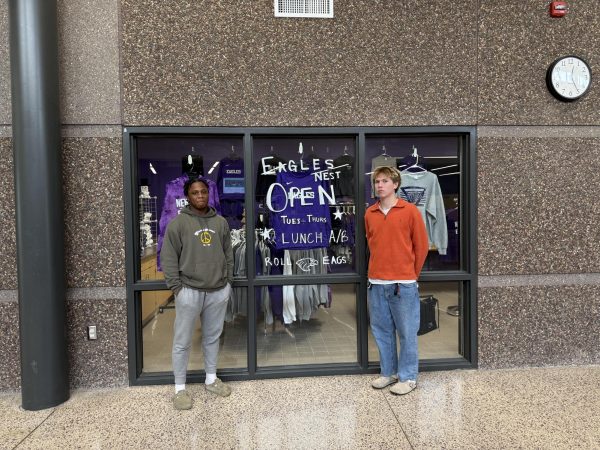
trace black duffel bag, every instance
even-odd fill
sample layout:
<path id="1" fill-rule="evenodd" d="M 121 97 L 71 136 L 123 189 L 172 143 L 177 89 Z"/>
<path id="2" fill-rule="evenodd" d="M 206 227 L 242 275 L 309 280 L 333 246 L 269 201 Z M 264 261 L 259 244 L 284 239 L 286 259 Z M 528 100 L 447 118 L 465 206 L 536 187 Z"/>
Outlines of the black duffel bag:
<path id="1" fill-rule="evenodd" d="M 420 326 L 417 335 L 423 335 L 439 328 L 439 310 L 438 299 L 432 295 L 428 295 L 420 298 Z M 436 311 L 437 313 L 437 321 L 436 318 Z"/>

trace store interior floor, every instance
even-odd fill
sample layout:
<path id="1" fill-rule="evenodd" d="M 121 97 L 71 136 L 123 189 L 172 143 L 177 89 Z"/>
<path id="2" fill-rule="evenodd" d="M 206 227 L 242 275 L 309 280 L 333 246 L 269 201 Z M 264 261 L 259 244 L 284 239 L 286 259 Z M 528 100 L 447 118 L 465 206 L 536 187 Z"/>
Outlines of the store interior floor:
<path id="1" fill-rule="evenodd" d="M 277 320 L 271 325 L 266 325 L 260 316 L 257 334 L 257 367 L 272 367 L 292 365 L 305 365 L 335 363 L 354 363 L 358 362 L 357 345 L 356 296 L 354 285 L 332 285 L 332 302 L 330 308 L 319 308 L 308 321 L 297 321 L 286 327 Z M 459 358 L 459 331 L 460 317 L 448 314 L 448 307 L 457 304 L 457 294 L 456 283 L 422 283 L 421 292 L 435 296 L 439 302 L 439 329 L 419 337 L 420 359 Z M 167 372 L 171 370 L 171 350 L 175 309 L 165 308 L 143 327 L 143 372 Z M 247 368 L 247 317 L 238 316 L 232 321 L 225 324 L 220 347 L 218 368 Z M 190 370 L 203 370 L 203 355 L 201 345 L 201 328 L 198 320 L 193 340 L 189 366 Z M 369 361 L 378 362 L 378 351 L 370 331 L 368 337 Z"/>
<path id="2" fill-rule="evenodd" d="M 233 393 L 227 398 L 221 398 L 207 392 L 201 384 L 189 385 L 195 404 L 190 411 L 175 411 L 172 405 L 173 385 L 73 391 L 68 401 L 56 407 L 34 412 L 21 410 L 20 393 L 0 394 L 0 448 L 7 449 L 291 449 L 559 449 L 600 449 L 600 366 L 576 367 L 491 371 L 479 370 L 463 370 L 421 373 L 417 390 L 405 396 L 395 396 L 386 389 L 379 391 L 370 388 L 371 375 L 335 376 L 230 382 Z"/>

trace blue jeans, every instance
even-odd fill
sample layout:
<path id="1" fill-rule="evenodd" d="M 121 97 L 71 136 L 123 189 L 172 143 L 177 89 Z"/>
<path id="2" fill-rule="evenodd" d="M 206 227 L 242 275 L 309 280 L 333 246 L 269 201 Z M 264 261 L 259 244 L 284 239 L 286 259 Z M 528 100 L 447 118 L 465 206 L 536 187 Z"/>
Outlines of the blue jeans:
<path id="1" fill-rule="evenodd" d="M 418 368 L 418 345 L 417 336 L 420 320 L 420 308 L 418 286 L 416 282 L 407 284 L 373 284 L 369 290 L 369 308 L 371 329 L 378 347 L 380 357 L 381 375 L 389 377 L 396 373 L 400 381 L 417 380 Z M 398 359 L 396 341 L 396 331 L 400 338 L 400 354 Z"/>

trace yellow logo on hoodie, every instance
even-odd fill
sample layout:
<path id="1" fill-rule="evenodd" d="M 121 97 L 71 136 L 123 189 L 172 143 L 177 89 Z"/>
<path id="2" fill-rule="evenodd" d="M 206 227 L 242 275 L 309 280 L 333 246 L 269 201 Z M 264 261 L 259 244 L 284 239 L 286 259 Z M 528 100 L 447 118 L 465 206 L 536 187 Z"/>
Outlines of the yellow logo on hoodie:
<path id="1" fill-rule="evenodd" d="M 212 238 L 211 233 L 215 233 L 216 232 L 210 229 L 203 229 L 196 231 L 194 234 L 199 237 L 200 242 L 205 246 L 210 246 L 212 242 Z"/>

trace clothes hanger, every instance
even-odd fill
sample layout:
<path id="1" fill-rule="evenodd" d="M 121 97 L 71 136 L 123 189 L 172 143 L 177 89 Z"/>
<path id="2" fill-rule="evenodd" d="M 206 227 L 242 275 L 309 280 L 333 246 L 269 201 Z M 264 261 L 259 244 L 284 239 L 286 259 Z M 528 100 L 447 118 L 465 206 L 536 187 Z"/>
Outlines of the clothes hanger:
<path id="1" fill-rule="evenodd" d="M 413 152 L 411 156 L 415 158 L 415 163 L 405 169 L 407 171 L 409 171 L 415 173 L 422 172 L 426 172 L 427 170 L 419 164 L 419 155 L 416 147 L 413 144 Z M 418 169 L 416 170 L 410 170 L 412 169 Z"/>
<path id="2" fill-rule="evenodd" d="M 188 176 L 190 178 L 195 177 L 201 175 L 200 173 L 199 160 L 198 162 L 199 155 L 195 151 L 194 145 L 191 148 L 191 152 L 187 155 L 182 158 L 182 170 L 183 174 Z"/>
<path id="3" fill-rule="evenodd" d="M 309 151 L 304 152 L 302 147 L 299 148 L 299 152 L 301 155 L 300 159 L 306 163 L 307 164 L 312 164 L 313 159 L 320 159 L 320 157 L 316 154 L 314 150 L 314 146 L 311 145 Z M 302 145 L 301 143 L 300 146 Z"/>
<path id="4" fill-rule="evenodd" d="M 201 164 L 201 156 L 196 152 L 194 147 L 192 145 L 191 149 L 191 153 L 186 156 L 182 157 L 182 169 L 183 175 L 187 175 L 189 179 L 190 178 L 194 178 L 199 176 L 203 176 L 203 172 Z"/>
<path id="5" fill-rule="evenodd" d="M 232 144 L 231 148 L 231 152 L 229 155 L 229 159 L 236 160 L 241 158 L 241 156 L 237 154 L 234 144 L 233 146 Z"/>
<path id="6" fill-rule="evenodd" d="M 272 144 L 270 147 L 269 154 L 272 158 L 273 163 L 281 162 L 286 161 L 279 155 L 274 151 L 274 147 Z M 299 151 L 300 154 L 303 154 L 301 153 L 303 152 Z M 274 172 L 270 174 L 275 174 L 275 172 Z"/>
<path id="7" fill-rule="evenodd" d="M 386 146 L 384 144 L 382 147 L 382 154 L 380 156 L 384 157 L 386 160 L 389 159 L 394 158 L 391 155 L 387 154 Z"/>

